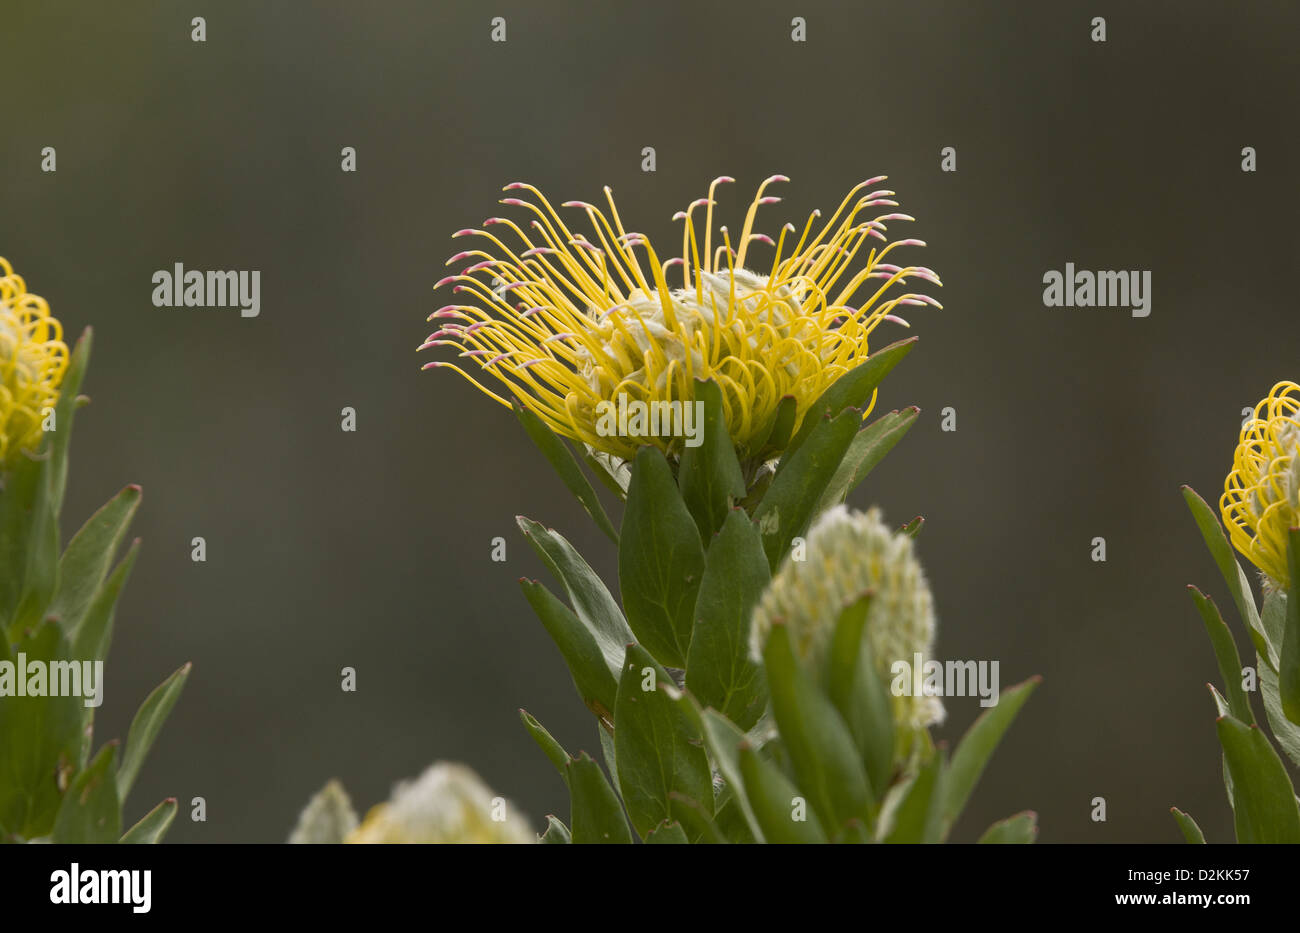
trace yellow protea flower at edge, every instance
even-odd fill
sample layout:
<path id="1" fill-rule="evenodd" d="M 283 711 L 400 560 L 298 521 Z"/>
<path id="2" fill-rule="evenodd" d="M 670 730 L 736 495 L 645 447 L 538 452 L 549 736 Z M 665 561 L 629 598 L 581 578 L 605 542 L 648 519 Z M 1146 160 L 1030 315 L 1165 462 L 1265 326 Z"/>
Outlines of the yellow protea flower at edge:
<path id="1" fill-rule="evenodd" d="M 885 320 L 907 325 L 894 311 L 905 305 L 941 306 L 929 296 L 908 293 L 885 297 L 892 287 L 913 277 L 941 285 L 934 271 L 920 266 L 901 267 L 885 260 L 896 247 L 925 244 L 915 239 L 887 241 L 886 223 L 914 218 L 894 212 L 862 220 L 864 210 L 899 206 L 889 189 L 872 189 L 885 175 L 855 185 L 832 216 L 816 230 L 821 211 L 814 211 L 801 231 L 786 223 L 775 240 L 754 230 L 758 208 L 781 200 L 765 193 L 772 184 L 789 180 L 779 174 L 761 182 L 735 240 L 724 225 L 713 231 L 714 191 L 732 178 L 714 179 L 707 197 L 694 202 L 673 218 L 684 222 L 680 255 L 662 261 L 646 236 L 626 231 L 608 187 L 604 189 L 610 214 L 584 201 L 562 203 L 585 214 L 592 234 L 573 232 L 537 188 L 519 182 L 503 190 L 528 192 L 536 201 L 507 196 L 500 203 L 532 212 L 528 229 L 505 217 L 488 218 L 485 229 L 462 229 L 453 236 L 480 238 L 488 248 L 458 252 L 446 264 L 473 261 L 459 273 L 440 280 L 466 303 L 446 305 L 429 316 L 441 325 L 419 348 L 452 347 L 479 366 L 478 378 L 448 361 L 425 364 L 455 370 L 507 408 L 512 396 L 557 433 L 584 444 L 594 452 L 626 460 L 643 444 L 653 444 L 671 455 L 680 452 L 681 438 L 658 435 L 612 435 L 597 428 L 602 402 L 677 403 L 693 401 L 696 379 L 712 379 L 721 387 L 726 425 L 742 458 L 757 456 L 784 396 L 795 398 L 796 426 L 825 389 L 868 356 L 868 336 Z M 775 250 L 763 273 L 745 267 L 757 242 Z M 681 266 L 680 288 L 668 285 L 672 267 Z M 695 228 L 699 212 L 704 213 L 702 233 Z M 865 298 L 849 305 L 869 285 Z"/>
<path id="2" fill-rule="evenodd" d="M 40 446 L 44 413 L 55 405 L 69 358 L 68 348 L 62 340 L 62 325 L 50 313 L 46 299 L 27 293 L 24 279 L 15 273 L 7 260 L 0 256 L 0 469 L 10 465 L 22 450 L 33 452 Z"/>
<path id="3" fill-rule="evenodd" d="M 1234 456 L 1233 468 L 1227 477 L 1220 503 L 1223 519 L 1233 545 L 1278 587 L 1284 589 L 1290 585 L 1287 557 L 1288 530 L 1300 525 L 1300 385 L 1285 380 L 1274 386 L 1267 397 L 1256 406 L 1254 417 L 1243 426 Z"/>

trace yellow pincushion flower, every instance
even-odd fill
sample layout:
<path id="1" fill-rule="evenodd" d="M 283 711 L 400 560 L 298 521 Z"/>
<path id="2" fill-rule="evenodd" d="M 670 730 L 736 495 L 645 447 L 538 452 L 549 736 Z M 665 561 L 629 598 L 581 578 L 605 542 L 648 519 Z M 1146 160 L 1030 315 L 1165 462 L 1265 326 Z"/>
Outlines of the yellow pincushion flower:
<path id="1" fill-rule="evenodd" d="M 693 400 L 695 379 L 713 379 L 721 386 L 726 424 L 742 458 L 757 455 L 784 395 L 796 399 L 796 428 L 813 402 L 833 382 L 867 357 L 869 335 L 884 319 L 907 325 L 893 312 L 903 305 L 940 305 L 931 297 L 908 293 L 885 298 L 892 287 L 913 277 L 941 285 L 933 270 L 916 266 L 900 267 L 884 260 L 898 246 L 925 244 L 918 240 L 887 241 L 886 222 L 914 218 L 891 212 L 863 221 L 861 214 L 874 206 L 897 207 L 890 189 L 870 190 L 884 175 L 855 185 L 829 220 L 814 232 L 820 211 L 814 212 L 801 231 L 786 223 L 776 241 L 753 230 L 758 208 L 781 200 L 764 193 L 771 184 L 789 180 L 777 174 L 761 182 L 735 242 L 725 226 L 713 231 L 714 192 L 728 177 L 715 179 L 707 195 L 673 218 L 684 221 L 681 255 L 662 262 L 646 236 L 626 231 L 607 186 L 608 216 L 587 202 L 564 203 L 585 213 L 592 235 L 573 232 L 536 187 L 515 182 L 504 189 L 528 191 L 538 203 L 509 196 L 500 203 L 532 212 L 528 230 L 507 218 L 489 218 L 483 226 L 505 228 L 501 238 L 488 229 L 462 229 L 453 236 L 482 238 L 488 248 L 458 252 L 447 264 L 473 260 L 463 271 L 440 280 L 467 302 L 443 306 L 429 317 L 442 323 L 420 348 L 453 347 L 480 367 L 478 377 L 449 362 L 430 362 L 423 368 L 450 367 L 507 408 L 513 395 L 554 431 L 589 446 L 596 453 L 629 460 L 641 444 L 653 444 L 671 454 L 680 452 L 680 436 L 613 434 L 598 429 L 602 403 L 679 403 Z M 745 268 L 756 242 L 775 250 L 765 273 Z M 672 288 L 667 279 L 673 266 L 681 266 L 681 287 Z M 854 264 L 871 238 L 885 244 L 869 248 L 861 264 Z M 704 210 L 702 242 L 694 219 Z M 495 380 L 505 392 L 499 395 L 484 384 Z M 871 283 L 856 307 L 848 304 Z"/>
<path id="2" fill-rule="evenodd" d="M 63 343 L 61 323 L 50 315 L 46 299 L 27 293 L 24 279 L 14 273 L 10 263 L 0 256 L 0 469 L 13 462 L 21 450 L 35 451 L 39 447 L 45 409 L 53 407 L 58 399 L 59 387 L 68 363 L 68 347 Z"/>
<path id="3" fill-rule="evenodd" d="M 1225 482 L 1225 491 L 1220 501 L 1223 519 L 1233 545 L 1278 587 L 1285 588 L 1290 584 L 1287 563 L 1287 531 L 1300 525 L 1300 385 L 1285 381 L 1275 385 L 1267 397 L 1256 406 L 1254 418 L 1243 426 L 1235 453 L 1233 468 Z"/>

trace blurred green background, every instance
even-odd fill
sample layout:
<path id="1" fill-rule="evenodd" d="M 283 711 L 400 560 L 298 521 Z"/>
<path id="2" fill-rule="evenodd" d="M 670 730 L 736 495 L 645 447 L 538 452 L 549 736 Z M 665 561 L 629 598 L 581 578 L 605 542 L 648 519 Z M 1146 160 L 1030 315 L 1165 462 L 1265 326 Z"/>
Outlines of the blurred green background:
<path id="1" fill-rule="evenodd" d="M 515 581 L 546 574 L 513 525 L 521 512 L 562 530 L 614 584 L 612 552 L 506 412 L 419 353 L 453 231 L 495 214 L 502 184 L 530 180 L 558 201 L 596 198 L 611 184 L 628 228 L 680 243 L 672 214 L 728 173 L 720 221 L 736 226 L 758 180 L 777 171 L 794 179 L 762 216 L 766 230 L 836 205 L 852 183 L 885 172 L 917 224 L 897 226 L 932 244 L 905 257 L 940 271 L 945 310 L 911 315 L 922 344 L 882 387 L 880 410 L 919 404 L 923 419 L 852 500 L 880 504 L 893 522 L 927 516 L 920 547 L 940 607 L 939 657 L 1000 660 L 1003 687 L 1038 672 L 1046 679 L 994 761 L 955 835 L 964 840 L 1015 809 L 1037 809 L 1045 842 L 1178 841 L 1169 805 L 1190 810 L 1213 841 L 1232 838 L 1206 681 L 1218 679 L 1209 644 L 1183 586 L 1194 581 L 1231 605 L 1178 492 L 1184 482 L 1217 499 L 1241 417 L 1278 379 L 1300 377 L 1294 289 L 1299 6 L 1289 3 L 744 3 L 88 3 L 3 1 L 0 70 L 0 249 L 74 334 L 93 324 L 97 343 L 75 439 L 65 535 L 126 482 L 143 485 L 142 555 L 120 607 L 99 735 L 123 737 L 136 704 L 185 660 L 195 671 L 127 806 L 131 822 L 163 795 L 183 801 L 172 841 L 282 841 L 309 795 L 337 775 L 362 811 L 437 758 L 465 760 L 533 817 L 568 813 L 565 789 L 516 720 L 524 706 L 572 750 L 597 751 L 595 727 Z M 263 312 L 153 308 L 151 274 L 178 261 L 193 269 L 261 269 Z M 1043 307 L 1042 275 L 1070 261 L 1079 268 L 1151 270 L 1153 313 Z M 979 711 L 976 699 L 952 699 L 942 737 L 954 740 Z M 207 823 L 183 818 L 193 796 L 207 798 Z M 1259 172 L 1240 171 L 1242 146 L 1258 149 Z M 358 172 L 340 172 L 341 147 L 357 148 Z M 357 668 L 358 692 L 340 692 L 341 667 Z M 207 563 L 190 562 L 191 537 L 207 538 Z M 507 19 L 507 43 L 490 42 L 490 18 Z M 341 407 L 357 408 L 358 432 L 340 431 Z M 1092 797 L 1108 799 L 1108 822 L 1089 820 Z M 505 564 L 488 559 L 495 535 L 510 542 Z M 191 42 L 191 16 L 206 16 L 207 42 Z M 39 171 L 44 146 L 57 148 L 57 174 Z M 939 171 L 943 146 L 956 147 L 958 172 Z M 790 41 L 791 17 L 807 19 L 808 42 Z M 640 172 L 643 146 L 657 148 L 657 173 Z M 1090 561 L 1091 538 L 1106 537 L 1108 562 Z M 1096 15 L 1107 17 L 1108 42 L 1089 41 Z M 957 432 L 939 430 L 945 405 L 958 410 Z"/>

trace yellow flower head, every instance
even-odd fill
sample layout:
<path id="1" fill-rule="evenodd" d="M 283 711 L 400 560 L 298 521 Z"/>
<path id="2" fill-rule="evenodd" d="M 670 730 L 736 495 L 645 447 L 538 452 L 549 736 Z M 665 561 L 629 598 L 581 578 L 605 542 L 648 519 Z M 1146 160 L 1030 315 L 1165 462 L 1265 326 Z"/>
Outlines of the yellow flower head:
<path id="1" fill-rule="evenodd" d="M 46 299 L 27 293 L 24 280 L 14 273 L 9 262 L 0 256 L 0 469 L 12 462 L 22 449 L 33 451 L 41 444 L 43 409 L 54 407 L 59 395 L 58 390 L 68 363 L 68 349 L 62 341 L 61 323 L 50 315 Z"/>
<path id="2" fill-rule="evenodd" d="M 1256 406 L 1254 418 L 1243 426 L 1234 456 L 1233 468 L 1225 482 L 1225 491 L 1220 501 L 1223 518 L 1233 545 L 1278 587 L 1285 588 L 1290 584 L 1287 563 L 1287 531 L 1300 525 L 1300 385 L 1284 381 L 1275 385 L 1268 396 Z"/>
<path id="3" fill-rule="evenodd" d="M 628 460 L 642 444 L 653 444 L 671 454 L 679 452 L 682 438 L 667 433 L 617 436 L 600 429 L 600 414 L 625 403 L 645 403 L 654 411 L 672 412 L 663 404 L 693 401 L 695 379 L 712 379 L 721 386 L 726 424 L 742 458 L 757 456 L 783 396 L 795 398 L 796 426 L 822 391 L 868 356 L 868 336 L 884 319 L 906 325 L 894 312 L 903 305 L 940 305 L 928 296 L 907 293 L 885 298 L 892 287 L 913 277 L 941 285 L 935 272 L 923 267 L 894 265 L 885 259 L 897 246 L 924 245 L 920 240 L 887 241 L 886 222 L 914 219 L 898 212 L 863 220 L 864 210 L 898 207 L 891 190 L 874 188 L 885 176 L 869 179 L 853 188 L 829 220 L 819 226 L 820 211 L 814 211 L 801 231 L 786 223 L 775 240 L 754 230 L 758 208 L 781 200 L 765 193 L 772 184 L 789 180 L 777 174 L 760 183 L 737 239 L 723 226 L 713 231 L 714 192 L 729 177 L 715 179 L 707 195 L 673 218 L 683 221 L 681 255 L 662 261 L 645 235 L 626 232 L 608 186 L 604 190 L 610 213 L 583 201 L 562 204 L 585 214 L 591 234 L 572 231 L 537 188 L 517 182 L 505 188 L 529 193 L 531 200 L 508 196 L 500 202 L 532 213 L 526 228 L 507 218 L 488 218 L 483 229 L 462 229 L 453 236 L 481 238 L 485 247 L 457 253 L 447 264 L 471 261 L 461 272 L 440 280 L 466 303 L 443 306 L 429 317 L 441 325 L 420 348 L 451 347 L 480 367 L 478 377 L 447 361 L 424 366 L 452 368 L 504 406 L 512 395 L 556 432 L 604 454 Z M 771 260 L 751 271 L 756 243 L 773 249 Z M 668 276 L 679 265 L 681 287 L 670 287 Z M 486 386 L 494 379 L 505 391 L 501 395 Z"/>

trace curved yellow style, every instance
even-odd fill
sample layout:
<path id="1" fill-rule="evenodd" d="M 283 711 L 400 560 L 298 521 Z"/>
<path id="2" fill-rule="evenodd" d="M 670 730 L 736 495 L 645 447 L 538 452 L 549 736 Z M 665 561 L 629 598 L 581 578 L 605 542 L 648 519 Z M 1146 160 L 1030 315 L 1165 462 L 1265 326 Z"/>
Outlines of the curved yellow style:
<path id="1" fill-rule="evenodd" d="M 584 213 L 591 233 L 574 232 L 534 186 L 515 182 L 503 190 L 526 192 L 530 199 L 508 196 L 500 203 L 532 213 L 526 226 L 498 216 L 453 235 L 483 240 L 483 247 L 456 253 L 447 264 L 470 261 L 462 271 L 439 281 L 464 303 L 446 305 L 429 316 L 441 325 L 419 348 L 451 347 L 478 365 L 474 375 L 452 362 L 430 362 L 424 368 L 451 368 L 507 408 L 512 396 L 557 432 L 604 454 L 629 460 L 641 444 L 653 444 L 671 455 L 681 452 L 680 436 L 614 434 L 598 429 L 601 404 L 692 402 L 695 379 L 714 379 L 721 388 L 727 426 L 741 457 L 757 455 L 783 396 L 796 399 L 796 428 L 811 405 L 828 386 L 867 357 L 869 334 L 884 320 L 908 326 L 894 311 L 907 305 L 941 306 L 931 297 L 908 293 L 886 298 L 893 286 L 914 277 L 940 286 L 938 275 L 923 266 L 896 266 L 885 259 L 898 246 L 925 244 L 918 240 L 887 241 L 886 222 L 914 218 L 891 212 L 864 221 L 860 216 L 872 207 L 897 208 L 893 190 L 874 189 L 884 175 L 856 185 L 825 224 L 815 210 L 801 231 L 786 223 L 775 240 L 754 230 L 758 208 L 780 201 L 765 191 L 788 178 L 776 174 L 760 184 L 736 239 L 724 226 L 712 229 L 716 188 L 734 179 L 715 178 L 707 195 L 674 217 L 684 222 L 680 255 L 662 261 L 646 236 L 626 231 L 607 186 L 608 215 L 592 204 L 574 201 L 560 205 Z M 763 273 L 745 268 L 758 243 L 775 252 Z M 675 266 L 681 268 L 681 288 L 668 285 Z M 855 307 L 848 304 L 860 291 L 866 295 Z"/>
<path id="2" fill-rule="evenodd" d="M 0 469 L 12 463 L 21 450 L 34 451 L 40 446 L 43 421 L 47 411 L 54 407 L 69 357 L 68 349 L 62 340 L 62 325 L 50 313 L 46 299 L 27 293 L 24 279 L 15 273 L 7 260 L 0 256 Z"/>
<path id="3" fill-rule="evenodd" d="M 1267 397 L 1256 406 L 1254 418 L 1244 425 L 1220 502 L 1223 519 L 1233 545 L 1278 587 L 1285 588 L 1289 585 L 1287 558 L 1287 531 L 1300 524 L 1300 385 L 1284 380 L 1274 386 Z"/>

